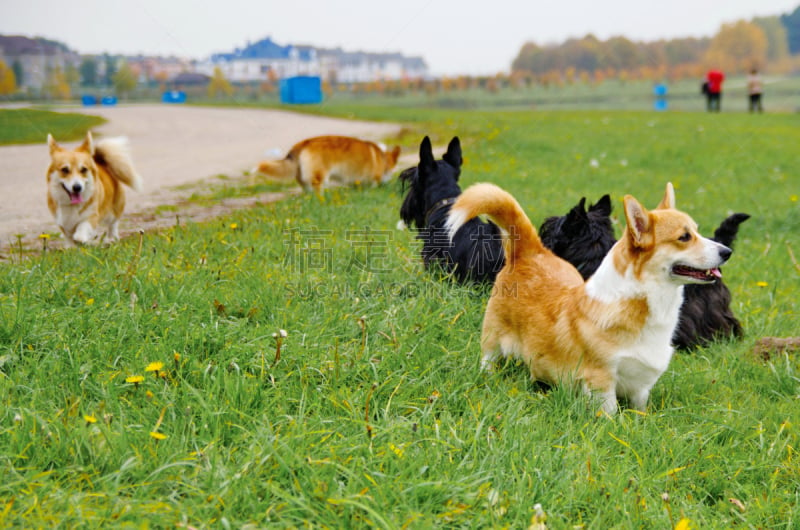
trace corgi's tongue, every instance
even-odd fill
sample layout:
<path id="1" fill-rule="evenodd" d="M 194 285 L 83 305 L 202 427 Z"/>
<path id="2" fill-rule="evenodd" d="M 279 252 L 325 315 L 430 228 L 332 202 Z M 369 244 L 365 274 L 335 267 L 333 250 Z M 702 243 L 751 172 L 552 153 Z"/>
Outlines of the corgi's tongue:
<path id="1" fill-rule="evenodd" d="M 714 268 L 709 270 L 710 274 L 711 274 L 717 278 L 721 279 L 722 278 L 722 274 L 720 269 L 718 268 Z"/>
<path id="2" fill-rule="evenodd" d="M 74 205 L 82 203 L 82 198 L 80 192 L 68 192 L 70 198 L 70 202 L 73 206 Z"/>

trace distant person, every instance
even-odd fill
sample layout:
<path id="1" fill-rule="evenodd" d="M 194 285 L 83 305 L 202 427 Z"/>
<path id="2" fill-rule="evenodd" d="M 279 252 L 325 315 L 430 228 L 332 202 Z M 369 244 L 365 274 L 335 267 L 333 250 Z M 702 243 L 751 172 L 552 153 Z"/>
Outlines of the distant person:
<path id="1" fill-rule="evenodd" d="M 722 85 L 725 78 L 723 73 L 721 71 L 712 69 L 707 73 L 706 80 L 704 84 L 704 89 L 707 99 L 707 110 L 710 112 L 720 112 L 721 108 Z"/>
<path id="2" fill-rule="evenodd" d="M 763 83 L 757 69 L 753 68 L 747 78 L 747 85 L 749 97 L 749 112 L 763 112 L 762 99 Z"/>

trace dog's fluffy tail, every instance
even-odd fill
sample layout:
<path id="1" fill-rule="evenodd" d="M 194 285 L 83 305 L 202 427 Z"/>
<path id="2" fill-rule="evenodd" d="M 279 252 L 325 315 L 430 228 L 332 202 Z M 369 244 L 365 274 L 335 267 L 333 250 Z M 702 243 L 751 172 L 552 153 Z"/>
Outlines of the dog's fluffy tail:
<path id="1" fill-rule="evenodd" d="M 513 262 L 520 255 L 532 253 L 537 254 L 546 250 L 528 217 L 514 197 L 504 190 L 495 185 L 487 183 L 480 183 L 470 187 L 461 194 L 451 208 L 446 224 L 446 228 L 451 241 L 457 231 L 468 221 L 480 215 L 485 215 L 501 229 L 507 262 Z"/>
<path id="2" fill-rule="evenodd" d="M 103 165 L 114 179 L 119 181 L 131 188 L 137 191 L 142 191 L 142 179 L 135 169 L 130 154 L 127 138 L 121 137 L 116 138 L 110 138 L 99 141 L 94 148 L 94 159 L 96 164 Z"/>
<path id="3" fill-rule="evenodd" d="M 296 177 L 299 167 L 295 158 L 291 154 L 285 158 L 276 160 L 265 160 L 259 163 L 256 169 L 257 172 L 277 179 L 288 180 Z"/>
<path id="4" fill-rule="evenodd" d="M 719 227 L 715 230 L 713 240 L 730 248 L 733 248 L 733 243 L 738 233 L 739 225 L 743 222 L 750 218 L 750 215 L 745 213 L 736 213 L 731 215 L 723 221 Z"/>

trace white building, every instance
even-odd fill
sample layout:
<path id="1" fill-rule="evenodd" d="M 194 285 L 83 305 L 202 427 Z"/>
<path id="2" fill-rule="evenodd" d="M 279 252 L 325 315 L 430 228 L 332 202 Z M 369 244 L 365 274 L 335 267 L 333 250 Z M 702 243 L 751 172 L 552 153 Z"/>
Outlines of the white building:
<path id="1" fill-rule="evenodd" d="M 427 66 L 421 57 L 406 57 L 399 53 L 382 53 L 348 52 L 339 49 L 319 49 L 309 46 L 297 46 L 293 45 L 281 46 L 267 38 L 230 53 L 213 54 L 208 60 L 198 63 L 197 72 L 212 76 L 215 68 L 219 67 L 227 79 L 234 82 L 251 82 L 280 79 L 300 75 L 319 75 L 323 80 L 331 82 L 348 83 L 422 78 L 427 76 Z"/>

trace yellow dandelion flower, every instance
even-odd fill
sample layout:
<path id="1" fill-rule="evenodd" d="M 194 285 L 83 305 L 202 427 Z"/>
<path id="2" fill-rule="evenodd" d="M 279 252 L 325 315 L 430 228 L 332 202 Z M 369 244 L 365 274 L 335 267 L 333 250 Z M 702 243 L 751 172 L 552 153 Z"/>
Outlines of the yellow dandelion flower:
<path id="1" fill-rule="evenodd" d="M 125 379 L 126 384 L 127 383 L 132 383 L 137 385 L 142 382 L 144 381 L 144 377 L 140 375 L 133 375 L 135 376 L 130 376 Z"/>
<path id="2" fill-rule="evenodd" d="M 160 362 L 153 362 L 149 363 L 145 369 L 145 372 L 155 372 L 157 373 L 162 370 L 164 365 L 163 362 L 158 361 Z"/>
<path id="3" fill-rule="evenodd" d="M 97 420 L 95 416 L 93 415 L 84 415 L 83 417 L 87 424 L 93 424 L 97 422 Z"/>
<path id="4" fill-rule="evenodd" d="M 174 352 L 173 356 L 174 362 L 178 363 L 181 359 L 181 354 Z"/>
<path id="5" fill-rule="evenodd" d="M 695 527 L 692 523 L 692 521 L 686 518 L 681 518 L 675 527 L 675 530 L 689 530 Z"/>
<path id="6" fill-rule="evenodd" d="M 148 399 L 152 399 L 154 396 L 153 392 L 149 390 L 147 390 L 145 394 Z"/>
<path id="7" fill-rule="evenodd" d="M 799 198 L 798 199 L 798 195 L 794 194 L 790 196 L 790 201 L 795 202 L 797 202 Z"/>
<path id="8" fill-rule="evenodd" d="M 231 230 L 236 230 L 238 228 L 238 224 L 236 223 L 231 223 L 229 226 Z"/>
<path id="9" fill-rule="evenodd" d="M 756 284 L 758 287 L 767 287 L 768 285 L 769 284 L 765 281 L 760 281 L 756 282 Z"/>
<path id="10" fill-rule="evenodd" d="M 168 437 L 166 435 L 162 433 L 150 431 L 149 436 L 159 441 L 164 440 Z"/>
<path id="11" fill-rule="evenodd" d="M 44 240 L 48 240 L 50 237 L 50 235 L 45 233 L 43 233 L 39 235 L 38 238 Z"/>
<path id="12" fill-rule="evenodd" d="M 389 447 L 399 458 L 403 458 L 404 454 L 404 448 L 401 446 L 397 446 L 390 442 Z"/>
<path id="13" fill-rule="evenodd" d="M 93 305 L 95 301 L 93 298 L 90 298 L 86 300 L 86 305 L 89 306 Z"/>

